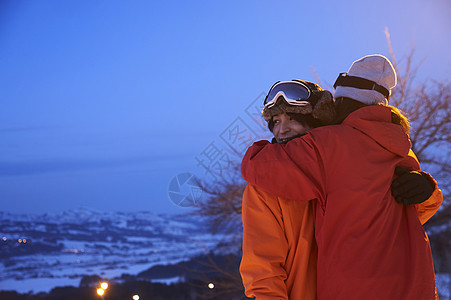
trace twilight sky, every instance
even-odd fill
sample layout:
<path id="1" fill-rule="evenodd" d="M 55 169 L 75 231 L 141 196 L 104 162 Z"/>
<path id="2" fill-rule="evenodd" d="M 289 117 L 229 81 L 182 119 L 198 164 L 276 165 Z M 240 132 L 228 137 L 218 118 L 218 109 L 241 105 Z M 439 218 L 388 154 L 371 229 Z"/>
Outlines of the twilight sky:
<path id="1" fill-rule="evenodd" d="M 384 30 L 389 29 L 393 48 L 399 59 L 408 54 L 413 44 L 417 62 L 423 61 L 416 80 L 450 78 L 451 72 L 451 4 L 448 0 L 316 1 L 197 1 L 121 1 L 117 0 L 37 1 L 3 0 L 0 4 L 0 189 L 0 211 L 31 213 L 54 212 L 83 206 L 100 210 L 129 211 L 150 210 L 159 213 L 180 213 L 187 210 L 172 203 L 168 193 L 173 187 L 175 177 L 186 172 L 209 180 L 222 169 L 225 157 L 235 150 L 241 153 L 246 145 L 243 140 L 261 138 L 262 131 L 252 117 L 262 100 L 262 95 L 277 80 L 301 79 L 317 81 L 317 75 L 326 89 L 333 83 L 338 74 L 347 70 L 353 61 L 367 54 L 389 55 Z"/>

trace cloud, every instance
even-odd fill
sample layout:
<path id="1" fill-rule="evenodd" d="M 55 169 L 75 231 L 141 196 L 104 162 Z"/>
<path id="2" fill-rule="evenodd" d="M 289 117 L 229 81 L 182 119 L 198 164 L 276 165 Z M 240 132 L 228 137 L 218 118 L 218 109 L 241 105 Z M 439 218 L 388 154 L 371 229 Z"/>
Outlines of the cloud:
<path id="1" fill-rule="evenodd" d="M 0 177 L 5 177 L 31 175 L 36 175 L 48 173 L 55 173 L 81 171 L 106 169 L 111 168 L 134 167 L 152 169 L 159 165 L 163 165 L 167 167 L 170 163 L 175 166 L 182 160 L 186 160 L 188 155 L 168 154 L 169 155 L 134 157 L 118 158 L 104 159 L 106 158 L 92 159 L 45 159 L 29 161 L 17 161 L 13 162 L 5 161 L 0 161 Z"/>

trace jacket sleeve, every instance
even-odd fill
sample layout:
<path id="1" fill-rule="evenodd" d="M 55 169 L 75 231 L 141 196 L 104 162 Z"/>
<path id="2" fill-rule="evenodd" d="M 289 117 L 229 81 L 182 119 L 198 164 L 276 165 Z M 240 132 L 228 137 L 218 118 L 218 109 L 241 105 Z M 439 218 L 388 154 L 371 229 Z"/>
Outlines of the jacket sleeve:
<path id="1" fill-rule="evenodd" d="M 429 180 L 435 187 L 432 195 L 428 199 L 421 203 L 414 205 L 416 210 L 417 215 L 422 225 L 425 223 L 434 215 L 441 205 L 443 200 L 443 195 L 441 191 L 438 187 L 436 180 L 428 173 L 424 172 L 420 170 L 420 166 L 417 158 L 414 152 L 410 148 L 408 156 L 408 160 L 410 163 L 410 167 L 406 167 L 412 170 L 416 170 L 427 176 Z"/>
<path id="2" fill-rule="evenodd" d="M 311 136 L 308 134 L 304 136 L 293 140 L 286 144 L 272 144 L 267 141 L 259 141 L 253 144 L 247 151 L 242 162 L 241 169 L 243 178 L 250 183 L 273 195 L 287 199 L 305 201 L 315 199 L 322 199 L 324 194 L 324 168 L 319 149 Z"/>
<path id="3" fill-rule="evenodd" d="M 441 205 L 443 200 L 443 195 L 441 191 L 438 187 L 436 180 L 428 173 L 421 171 L 422 174 L 428 177 L 429 181 L 434 185 L 434 190 L 431 196 L 425 201 L 421 203 L 415 204 L 415 208 L 419 219 L 422 224 L 426 223 L 437 211 Z"/>
<path id="4" fill-rule="evenodd" d="M 288 250 L 288 243 L 284 234 L 282 217 L 279 205 L 276 197 L 265 197 L 255 186 L 248 185 L 245 190 L 243 196 L 242 212 L 243 226 L 243 254 L 240 267 L 240 271 L 245 289 L 246 296 L 260 300 L 271 299 L 288 299 L 286 283 L 287 273 L 284 265 Z"/>

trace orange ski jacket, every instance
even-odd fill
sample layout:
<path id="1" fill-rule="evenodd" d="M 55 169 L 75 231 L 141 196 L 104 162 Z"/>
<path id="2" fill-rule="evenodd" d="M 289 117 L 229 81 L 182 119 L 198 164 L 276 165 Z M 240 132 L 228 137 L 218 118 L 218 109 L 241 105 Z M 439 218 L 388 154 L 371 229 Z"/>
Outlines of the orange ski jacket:
<path id="1" fill-rule="evenodd" d="M 348 116 L 342 124 L 317 128 L 308 132 L 305 136 L 293 140 L 286 144 L 271 144 L 267 141 L 256 142 L 247 151 L 242 164 L 242 174 L 244 179 L 265 191 L 285 199 L 308 201 L 313 200 L 315 235 L 318 248 L 317 277 L 317 299 L 436 299 L 435 278 L 431 252 L 428 238 L 421 224 L 436 212 L 441 203 L 441 195 L 416 206 L 405 206 L 394 201 L 391 195 L 390 187 L 396 165 L 419 171 L 419 164 L 410 149 L 410 141 L 400 126 L 391 123 L 391 108 L 380 106 L 370 106 L 359 109 Z"/>
<path id="2" fill-rule="evenodd" d="M 243 231 L 243 254 L 240 267 L 240 271 L 245 289 L 246 296 L 260 300 L 287 299 L 295 299 L 316 300 L 316 278 L 317 248 L 314 236 L 312 201 L 293 201 L 271 195 L 252 185 L 248 185 L 244 191 L 242 207 Z"/>

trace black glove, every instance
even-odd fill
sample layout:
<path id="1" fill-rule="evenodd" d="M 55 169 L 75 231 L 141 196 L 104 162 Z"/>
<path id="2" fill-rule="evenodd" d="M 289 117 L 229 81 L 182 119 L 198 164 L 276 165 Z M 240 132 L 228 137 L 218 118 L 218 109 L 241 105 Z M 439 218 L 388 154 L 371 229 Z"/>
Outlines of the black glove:
<path id="1" fill-rule="evenodd" d="M 421 203 L 428 199 L 432 194 L 434 190 L 434 186 L 428 179 L 427 175 L 421 173 L 416 171 L 411 171 L 407 169 L 397 166 L 395 170 L 395 174 L 399 177 L 392 182 L 391 187 L 392 194 L 395 198 L 398 203 L 402 203 L 406 205 L 415 204 Z"/>

